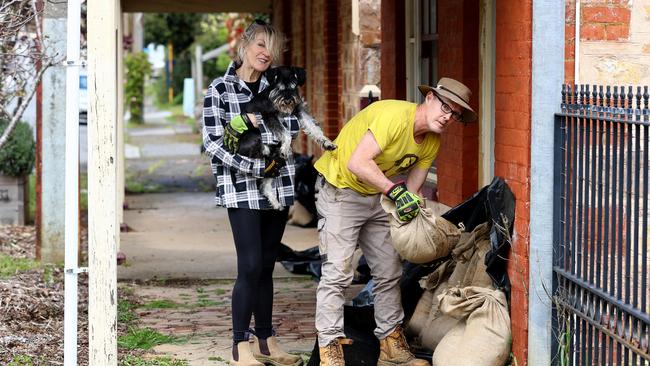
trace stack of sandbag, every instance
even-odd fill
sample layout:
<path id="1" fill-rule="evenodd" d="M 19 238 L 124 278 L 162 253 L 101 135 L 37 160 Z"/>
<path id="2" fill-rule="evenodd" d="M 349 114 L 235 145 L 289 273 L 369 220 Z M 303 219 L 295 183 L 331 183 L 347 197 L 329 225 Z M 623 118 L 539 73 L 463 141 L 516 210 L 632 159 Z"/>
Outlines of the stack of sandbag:
<path id="1" fill-rule="evenodd" d="M 393 244 L 396 250 L 403 259 L 415 264 L 427 263 L 439 258 L 447 256 L 459 240 L 461 231 L 452 223 L 441 217 L 436 217 L 431 209 L 423 207 L 415 218 L 409 222 L 402 222 L 396 212 L 395 202 L 382 195 L 381 203 L 383 208 L 389 215 L 390 230 Z"/>
<path id="2" fill-rule="evenodd" d="M 464 366 L 486 365 L 500 366 L 504 365 L 508 358 L 510 350 L 510 320 L 505 295 L 502 291 L 475 286 L 470 286 L 463 288 L 452 287 L 446 290 L 440 297 L 439 310 L 441 314 L 458 320 L 457 324 L 445 335 L 435 349 L 432 359 L 433 366 L 459 365 Z"/>
<path id="3" fill-rule="evenodd" d="M 407 325 L 407 333 L 415 338 L 422 347 L 434 351 L 433 365 L 503 365 L 509 354 L 510 344 L 510 322 L 507 305 L 503 292 L 494 288 L 492 280 L 486 271 L 485 258 L 490 248 L 489 225 L 485 223 L 475 227 L 471 233 L 463 233 L 451 252 L 451 258 L 443 262 L 429 275 L 421 279 L 420 284 L 425 291 L 418 303 L 415 311 Z M 478 351 L 477 344 L 489 348 L 489 352 Z"/>

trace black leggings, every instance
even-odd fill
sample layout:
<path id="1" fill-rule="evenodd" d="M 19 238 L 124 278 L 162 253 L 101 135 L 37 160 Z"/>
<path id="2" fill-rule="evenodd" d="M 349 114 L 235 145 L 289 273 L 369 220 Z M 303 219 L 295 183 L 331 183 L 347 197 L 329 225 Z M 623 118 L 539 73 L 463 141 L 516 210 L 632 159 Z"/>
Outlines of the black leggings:
<path id="1" fill-rule="evenodd" d="M 235 344 L 246 339 L 245 333 L 249 328 L 253 313 L 255 317 L 255 330 L 258 337 L 263 339 L 269 337 L 272 331 L 273 283 L 272 275 L 278 250 L 284 231 L 287 219 L 288 208 L 281 211 L 273 210 L 260 210 L 233 208 L 228 208 L 228 214 L 236 248 L 238 275 L 232 293 L 233 340 Z"/>

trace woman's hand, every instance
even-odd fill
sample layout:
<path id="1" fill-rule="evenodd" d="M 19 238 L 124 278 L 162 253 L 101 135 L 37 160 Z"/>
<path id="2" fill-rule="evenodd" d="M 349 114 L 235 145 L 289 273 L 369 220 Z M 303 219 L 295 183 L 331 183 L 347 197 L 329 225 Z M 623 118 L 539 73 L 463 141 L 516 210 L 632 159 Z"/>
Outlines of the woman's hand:
<path id="1" fill-rule="evenodd" d="M 239 142 L 242 135 L 249 130 L 257 127 L 256 124 L 255 116 L 251 114 L 240 114 L 234 118 L 225 126 L 224 133 L 224 145 L 226 149 L 232 153 L 236 153 L 239 147 Z"/>

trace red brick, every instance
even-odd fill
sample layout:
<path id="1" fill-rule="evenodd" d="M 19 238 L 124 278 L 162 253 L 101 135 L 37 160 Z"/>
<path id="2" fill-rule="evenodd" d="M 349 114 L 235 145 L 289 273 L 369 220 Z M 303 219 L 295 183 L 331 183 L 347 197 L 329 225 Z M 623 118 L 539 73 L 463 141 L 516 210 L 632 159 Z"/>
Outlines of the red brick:
<path id="1" fill-rule="evenodd" d="M 606 25 L 605 27 L 606 39 L 616 41 L 621 40 L 625 40 L 629 39 L 629 24 L 624 25 Z"/>
<path id="2" fill-rule="evenodd" d="M 523 129 L 516 129 L 502 128 L 495 131 L 495 144 L 500 144 L 500 145 L 516 147 L 526 148 L 530 148 L 530 131 Z"/>
<path id="3" fill-rule="evenodd" d="M 605 25 L 599 24 L 587 23 L 589 24 L 582 24 L 580 28 L 580 40 L 605 40 Z"/>
<path id="4" fill-rule="evenodd" d="M 630 20 L 631 9 L 619 6 L 586 6 L 581 8 L 581 20 L 586 22 L 601 23 L 625 23 L 629 24 Z"/>
<path id="5" fill-rule="evenodd" d="M 565 63 L 565 77 L 564 82 L 567 83 L 574 83 L 575 79 L 575 61 L 573 60 L 566 60 Z"/>
<path id="6" fill-rule="evenodd" d="M 524 165 L 528 165 L 530 161 L 530 148 L 509 146 L 501 144 L 495 144 L 495 158 L 503 159 L 517 164 Z"/>
<path id="7" fill-rule="evenodd" d="M 575 39 L 575 25 L 568 25 L 568 23 L 565 27 L 565 41 L 568 43 L 573 43 Z"/>

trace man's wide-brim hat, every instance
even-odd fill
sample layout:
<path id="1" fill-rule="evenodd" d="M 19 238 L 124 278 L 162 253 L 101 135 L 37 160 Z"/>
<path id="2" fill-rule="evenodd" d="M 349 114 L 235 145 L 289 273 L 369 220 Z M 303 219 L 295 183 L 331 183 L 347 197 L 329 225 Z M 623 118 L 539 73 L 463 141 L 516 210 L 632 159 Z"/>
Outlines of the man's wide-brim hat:
<path id="1" fill-rule="evenodd" d="M 427 85 L 420 85 L 418 88 L 425 97 L 429 91 L 431 91 L 454 102 L 463 108 L 462 118 L 464 122 L 473 122 L 477 120 L 477 115 L 469 105 L 471 94 L 470 89 L 460 82 L 450 78 L 442 77 L 435 88 Z"/>

